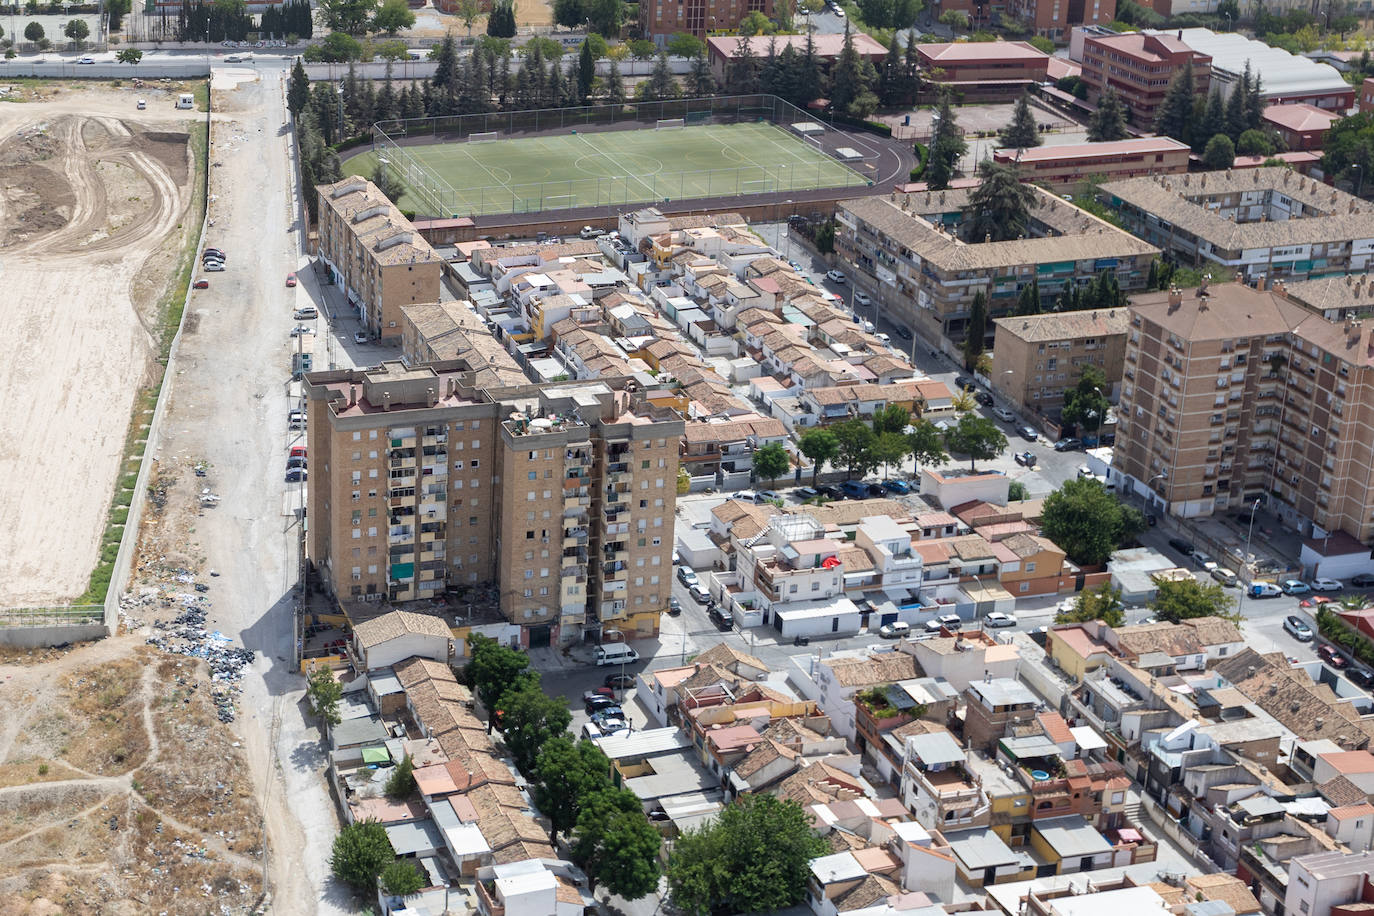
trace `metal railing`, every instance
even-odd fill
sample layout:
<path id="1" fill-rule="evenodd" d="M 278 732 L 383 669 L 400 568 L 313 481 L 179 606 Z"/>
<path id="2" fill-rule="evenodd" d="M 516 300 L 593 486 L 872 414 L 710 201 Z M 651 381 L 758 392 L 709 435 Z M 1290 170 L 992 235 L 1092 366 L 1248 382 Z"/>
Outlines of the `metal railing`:
<path id="1" fill-rule="evenodd" d="M 29 627 L 74 626 L 97 624 L 103 622 L 106 608 L 102 605 L 78 605 L 72 606 L 41 608 L 8 608 L 0 609 L 0 627 Z"/>

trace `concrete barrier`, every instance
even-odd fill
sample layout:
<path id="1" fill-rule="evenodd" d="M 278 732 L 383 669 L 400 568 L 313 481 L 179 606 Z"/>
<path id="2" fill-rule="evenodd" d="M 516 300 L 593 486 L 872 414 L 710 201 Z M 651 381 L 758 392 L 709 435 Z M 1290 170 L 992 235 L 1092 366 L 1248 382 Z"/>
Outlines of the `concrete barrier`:
<path id="1" fill-rule="evenodd" d="M 69 642 L 77 642 L 97 640 L 110 634 L 104 623 L 77 625 L 0 627 L 0 645 L 16 648 L 35 648 L 50 647 Z"/>

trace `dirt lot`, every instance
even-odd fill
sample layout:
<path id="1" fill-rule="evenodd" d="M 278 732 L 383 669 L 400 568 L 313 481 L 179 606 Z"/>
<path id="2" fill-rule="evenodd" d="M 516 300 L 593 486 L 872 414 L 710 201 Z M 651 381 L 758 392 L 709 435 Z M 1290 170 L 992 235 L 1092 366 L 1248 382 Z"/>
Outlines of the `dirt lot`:
<path id="1" fill-rule="evenodd" d="M 61 653 L 11 653 L 0 665 L 0 707 L 8 711 L 0 726 L 0 772 L 6 774 L 0 792 L 0 915 L 245 912 L 261 898 L 261 820 L 243 753 L 229 730 L 218 725 L 204 665 L 192 659 L 162 655 L 131 637 L 117 637 Z"/>
<path id="2" fill-rule="evenodd" d="M 0 105 L 0 260 L 13 331 L 21 342 L 20 357 L 0 366 L 0 395 L 10 405 L 0 427 L 0 474 L 9 483 L 0 494 L 0 605 L 31 605 L 71 599 L 83 592 L 96 557 L 106 512 L 113 494 L 136 388 L 148 378 L 153 341 L 149 326 L 182 238 L 182 222 L 190 196 L 187 121 L 198 113 L 174 109 L 172 90 L 66 84 L 53 81 L 7 93 L 21 102 Z M 148 110 L 135 110 L 138 97 L 148 98 Z M 60 524 L 35 524 L 45 517 Z"/>

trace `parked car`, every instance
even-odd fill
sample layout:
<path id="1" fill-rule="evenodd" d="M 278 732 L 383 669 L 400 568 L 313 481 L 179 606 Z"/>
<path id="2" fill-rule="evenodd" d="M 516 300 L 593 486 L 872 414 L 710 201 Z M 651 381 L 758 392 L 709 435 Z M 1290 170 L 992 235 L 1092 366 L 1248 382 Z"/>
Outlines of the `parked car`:
<path id="1" fill-rule="evenodd" d="M 1321 660 L 1331 667 L 1338 670 L 1347 668 L 1349 664 L 1348 659 L 1333 646 L 1329 644 L 1323 644 L 1317 648 L 1317 654 Z"/>
<path id="2" fill-rule="evenodd" d="M 311 329 L 303 325 L 296 325 L 290 333 L 290 337 L 294 338 L 306 334 L 312 333 Z"/>
<path id="3" fill-rule="evenodd" d="M 634 686 L 634 680 L 633 676 L 622 674 L 610 674 L 604 680 L 604 685 L 611 688 L 620 689 L 628 689 Z"/>
<path id="4" fill-rule="evenodd" d="M 611 709 L 620 710 L 619 702 L 611 696 L 600 694 L 595 694 L 590 696 L 584 696 L 584 707 L 585 711 L 589 716 L 603 710 Z"/>
<path id="5" fill-rule="evenodd" d="M 1225 586 L 1235 586 L 1238 581 L 1236 573 L 1230 569 L 1217 566 L 1214 566 L 1210 571 L 1211 577 Z"/>
<path id="6" fill-rule="evenodd" d="M 1030 468 L 1034 468 L 1037 463 L 1037 458 L 1031 451 L 1024 451 L 1015 454 L 1014 458 L 1018 464 Z"/>
<path id="7" fill-rule="evenodd" d="M 868 294 L 860 290 L 855 290 L 853 297 L 853 301 L 856 306 L 862 306 L 866 307 L 871 305 L 872 301 Z"/>
<path id="8" fill-rule="evenodd" d="M 873 483 L 868 483 L 865 488 L 865 495 L 869 498 L 879 498 L 885 495 L 886 491 L 881 484 Z"/>
<path id="9" fill-rule="evenodd" d="M 816 498 L 820 491 L 808 486 L 794 488 L 792 496 L 800 501 L 804 501 Z"/>
<path id="10" fill-rule="evenodd" d="M 1352 586 L 1362 588 L 1374 587 L 1374 574 L 1368 573 L 1356 574 L 1350 581 Z"/>
<path id="11" fill-rule="evenodd" d="M 1272 598 L 1281 596 L 1283 592 L 1282 588 L 1274 583 L 1266 582 L 1252 582 L 1249 589 L 1250 596 L 1254 598 Z"/>
<path id="12" fill-rule="evenodd" d="M 685 566 L 680 566 L 677 571 L 677 577 L 681 583 L 690 588 L 693 585 L 697 583 L 698 578 L 694 570 Z"/>
<path id="13" fill-rule="evenodd" d="M 1193 543 L 1181 538 L 1171 538 L 1168 542 L 1169 546 L 1180 553 L 1186 558 L 1191 556 L 1195 549 Z"/>
<path id="14" fill-rule="evenodd" d="M 294 272 L 288 274 L 286 278 L 286 285 L 288 288 L 292 288 L 296 287 L 298 282 L 297 276 Z"/>
<path id="15" fill-rule="evenodd" d="M 903 638 L 909 635 L 910 631 L 910 625 L 902 621 L 895 621 L 891 623 L 882 625 L 879 630 L 879 634 L 882 638 L 889 639 Z"/>
<path id="16" fill-rule="evenodd" d="M 713 605 L 708 611 L 708 618 L 713 621 L 719 629 L 728 631 L 733 629 L 734 623 L 733 615 L 729 610 Z"/>
<path id="17" fill-rule="evenodd" d="M 1028 441 L 1033 442 L 1038 441 L 1038 433 L 1032 426 L 1021 426 L 1018 431 L 1021 436 Z"/>
<path id="18" fill-rule="evenodd" d="M 688 589 L 691 596 L 694 600 L 701 604 L 705 604 L 711 600 L 711 596 L 709 590 L 699 581 L 695 581 Z"/>
<path id="19" fill-rule="evenodd" d="M 202 253 L 202 258 L 212 257 L 221 260 L 227 260 L 227 255 L 220 249 L 213 247 L 207 247 Z"/>
<path id="20" fill-rule="evenodd" d="M 308 450 L 306 446 L 302 445 L 295 445 L 289 448 L 289 457 L 308 457 Z"/>
<path id="21" fill-rule="evenodd" d="M 840 488 L 841 492 L 845 498 L 854 499 L 864 499 L 868 495 L 867 486 L 864 482 L 860 481 L 849 480 L 844 482 Z"/>
<path id="22" fill-rule="evenodd" d="M 1065 437 L 1055 442 L 1053 448 L 1059 452 L 1064 452 L 1079 449 L 1082 445 L 1081 439 L 1072 437 Z"/>
<path id="23" fill-rule="evenodd" d="M 1290 595 L 1303 595 L 1310 594 L 1312 590 L 1307 583 L 1297 579 L 1286 579 L 1280 581 L 1279 585 L 1285 594 Z"/>
<path id="24" fill-rule="evenodd" d="M 895 332 L 900 339 L 907 340 L 912 339 L 912 333 L 909 328 L 899 325 L 895 327 Z"/>
<path id="25" fill-rule="evenodd" d="M 1211 569 L 1218 566 L 1210 555 L 1202 551 L 1194 551 L 1191 558 L 1194 564 L 1199 568 L 1210 572 Z"/>
<path id="26" fill-rule="evenodd" d="M 354 332 L 353 337 L 356 344 L 363 345 L 368 343 L 369 339 L 367 333 L 361 330 Z"/>
<path id="27" fill-rule="evenodd" d="M 223 272 L 225 269 L 223 262 L 212 259 L 204 261 L 203 265 L 203 269 L 208 272 Z"/>
<path id="28" fill-rule="evenodd" d="M 942 627 L 951 630 L 959 630 L 962 625 L 962 619 L 956 614 L 947 614 L 936 617 L 925 624 L 925 628 L 930 632 L 938 632 Z"/>
<path id="29" fill-rule="evenodd" d="M 1015 626 L 1018 622 L 1016 616 L 1012 614 L 1001 612 L 990 612 L 984 619 L 984 626 L 994 628 Z"/>
<path id="30" fill-rule="evenodd" d="M 318 312 L 314 305 L 308 305 L 295 309 L 292 316 L 294 320 L 310 320 L 318 317 Z"/>
<path id="31" fill-rule="evenodd" d="M 891 337 L 884 332 L 879 332 L 874 335 L 876 339 L 885 345 L 889 345 L 891 341 Z"/>
<path id="32" fill-rule="evenodd" d="M 1344 586 L 1337 580 L 1329 578 L 1316 578 L 1309 582 L 1310 589 L 1314 592 L 1340 592 Z"/>
<path id="33" fill-rule="evenodd" d="M 301 456 L 292 456 L 288 458 L 287 469 L 300 468 L 304 469 L 308 467 L 308 458 Z"/>
<path id="34" fill-rule="evenodd" d="M 983 391 L 977 391 L 974 396 L 975 402 L 981 406 L 992 407 L 995 402 L 993 397 L 990 393 Z"/>
<path id="35" fill-rule="evenodd" d="M 96 62 L 94 58 L 89 56 L 84 56 L 77 61 L 78 64 L 83 65 L 92 65 Z"/>
<path id="36" fill-rule="evenodd" d="M 761 490 L 756 493 L 754 501 L 759 504 L 765 504 L 777 500 L 781 500 L 781 498 L 775 491 L 769 490 Z"/>
<path id="37" fill-rule="evenodd" d="M 1367 689 L 1374 685 L 1374 673 L 1362 668 L 1352 667 L 1345 674 L 1346 678 L 1358 686 Z"/>
<path id="38" fill-rule="evenodd" d="M 681 604 L 679 600 L 676 596 L 670 596 L 669 598 L 667 611 L 670 616 L 678 616 L 681 612 Z"/>
<path id="39" fill-rule="evenodd" d="M 605 230 L 590 226 L 584 226 L 579 233 L 580 239 L 587 240 L 597 238 L 605 234 Z"/>
<path id="40" fill-rule="evenodd" d="M 609 730 L 617 730 L 625 728 L 627 723 L 623 709 L 619 706 L 614 706 L 597 711 L 590 716 L 591 722 L 597 726 L 604 733 Z"/>
<path id="41" fill-rule="evenodd" d="M 971 377 L 963 375 L 957 375 L 955 381 L 956 388 L 960 390 L 968 389 L 972 390 L 977 388 L 976 380 Z"/>
<path id="42" fill-rule="evenodd" d="M 829 485 L 823 485 L 816 488 L 817 494 L 831 500 L 836 500 L 843 499 L 844 495 L 839 488 Z"/>
<path id="43" fill-rule="evenodd" d="M 826 278 L 835 283 L 839 284 L 843 284 L 847 282 L 847 278 L 844 273 L 836 269 L 832 269 L 825 274 Z"/>
<path id="44" fill-rule="evenodd" d="M 210 286 L 208 279 L 197 279 L 193 284 L 193 289 L 206 289 Z"/>
<path id="45" fill-rule="evenodd" d="M 1010 423 L 1015 420 L 1015 416 L 1011 411 L 1004 407 L 998 407 L 993 409 L 993 414 L 1000 420 L 1004 422 Z"/>
<path id="46" fill-rule="evenodd" d="M 885 490 L 889 492 L 904 495 L 911 493 L 911 486 L 904 481 L 890 479 L 883 482 L 881 486 Z"/>
<path id="47" fill-rule="evenodd" d="M 285 482 L 291 483 L 294 482 L 306 482 L 308 472 L 302 468 L 294 468 L 287 471 L 285 477 Z"/>
<path id="48" fill-rule="evenodd" d="M 1299 641 L 1306 642 L 1313 640 L 1315 634 L 1311 627 L 1303 620 L 1295 615 L 1289 615 L 1284 620 L 1283 629 Z"/>

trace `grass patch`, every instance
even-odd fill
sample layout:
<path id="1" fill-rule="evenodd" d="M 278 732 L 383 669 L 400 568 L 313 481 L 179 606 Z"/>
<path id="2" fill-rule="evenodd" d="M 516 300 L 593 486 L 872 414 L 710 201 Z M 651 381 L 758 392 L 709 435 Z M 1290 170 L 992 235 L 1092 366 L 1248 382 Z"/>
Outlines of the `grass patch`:
<path id="1" fill-rule="evenodd" d="M 196 110 L 202 112 L 209 112 L 209 100 L 210 88 L 208 79 L 194 83 L 192 93 L 195 99 L 196 106 Z"/>
<path id="2" fill-rule="evenodd" d="M 148 437 L 147 427 L 158 402 L 170 347 L 182 320 L 194 268 L 200 225 L 206 211 L 208 127 L 203 121 L 190 125 L 189 134 L 194 166 L 191 203 L 181 227 L 184 234 L 180 254 L 172 276 L 157 306 L 157 371 L 155 380 L 136 393 L 123 451 L 125 455 L 142 454 L 143 458 L 126 460 L 118 478 L 106 520 L 98 561 L 89 578 L 87 590 L 73 603 L 102 605 L 107 597 L 121 540 L 126 534 L 126 525 L 136 486 L 138 468 L 148 455 L 142 444 Z M 197 85 L 208 106 L 208 81 Z M 137 537 L 136 530 L 128 536 Z"/>

